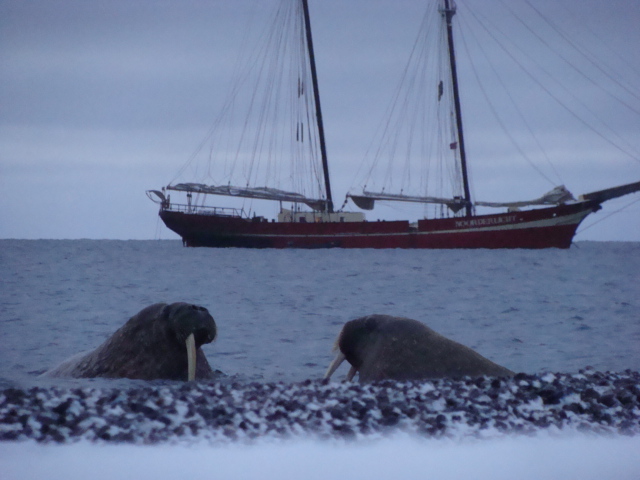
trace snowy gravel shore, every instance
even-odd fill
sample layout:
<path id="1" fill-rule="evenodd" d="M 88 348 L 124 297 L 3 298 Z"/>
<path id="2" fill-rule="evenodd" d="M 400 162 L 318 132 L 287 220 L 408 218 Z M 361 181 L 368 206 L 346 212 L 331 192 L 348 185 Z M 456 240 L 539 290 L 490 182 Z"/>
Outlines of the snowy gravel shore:
<path id="1" fill-rule="evenodd" d="M 67 443 L 84 440 L 106 443 L 154 444 L 196 440 L 205 440 L 214 444 L 295 437 L 354 439 L 379 438 L 390 433 L 402 432 L 429 438 L 499 437 L 508 434 L 527 434 L 571 430 L 609 434 L 640 435 L 640 372 L 631 371 L 602 373 L 590 369 L 576 374 L 550 373 L 538 375 L 519 374 L 510 379 L 481 378 L 410 383 L 382 382 L 368 385 L 320 381 L 308 381 L 297 383 L 254 383 L 242 384 L 230 382 L 155 385 L 129 388 L 59 387 L 8 388 L 0 391 L 0 441 L 32 440 L 45 443 Z"/>

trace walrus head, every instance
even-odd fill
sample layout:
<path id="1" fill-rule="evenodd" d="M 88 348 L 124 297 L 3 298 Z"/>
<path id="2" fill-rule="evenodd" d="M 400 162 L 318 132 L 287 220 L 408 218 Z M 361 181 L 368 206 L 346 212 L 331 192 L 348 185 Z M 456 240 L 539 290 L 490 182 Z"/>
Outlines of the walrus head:
<path id="1" fill-rule="evenodd" d="M 165 379 L 170 380 L 193 380 L 197 378 L 211 378 L 213 372 L 204 354 L 199 347 L 214 340 L 217 334 L 216 322 L 205 307 L 180 302 L 171 304 L 159 303 L 148 306 L 129 319 L 126 323 L 94 350 L 75 355 L 44 374 L 45 376 L 83 378 L 123 378 L 147 380 Z"/>
<path id="2" fill-rule="evenodd" d="M 196 371 L 196 349 L 205 344 L 212 342 L 217 337 L 217 328 L 214 320 L 206 308 L 197 305 L 178 302 L 166 306 L 163 313 L 176 337 L 178 343 L 185 345 L 187 354 L 188 368 L 188 381 L 194 380 Z"/>
<path id="3" fill-rule="evenodd" d="M 347 375 L 347 380 L 351 381 L 362 365 L 372 345 L 375 345 L 381 335 L 381 330 L 378 315 L 368 316 L 349 321 L 344 325 L 338 336 L 334 345 L 334 349 L 337 353 L 336 356 L 329 366 L 324 378 L 330 378 L 337 368 L 346 360 L 352 365 Z"/>
<path id="4" fill-rule="evenodd" d="M 421 322 L 407 318 L 384 315 L 371 315 L 346 322 L 336 341 L 334 349 L 338 351 L 336 356 L 328 368 L 325 378 L 329 378 L 345 359 L 352 365 L 346 379 L 351 381 L 357 372 L 361 383 L 387 379 L 401 381 L 423 380 L 439 378 L 491 376 L 511 376 L 515 373 L 489 360 L 470 348 L 445 337 L 431 329 Z"/>

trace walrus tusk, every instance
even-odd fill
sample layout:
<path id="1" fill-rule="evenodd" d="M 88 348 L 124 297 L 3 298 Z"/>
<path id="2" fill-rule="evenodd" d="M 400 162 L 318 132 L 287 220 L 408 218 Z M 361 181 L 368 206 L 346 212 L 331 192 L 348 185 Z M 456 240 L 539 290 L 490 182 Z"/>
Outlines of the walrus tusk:
<path id="1" fill-rule="evenodd" d="M 188 364 L 188 381 L 192 381 L 195 379 L 196 367 L 196 351 L 195 338 L 193 332 L 186 339 L 187 356 Z"/>
<path id="2" fill-rule="evenodd" d="M 329 366 L 327 371 L 324 377 L 325 379 L 329 379 L 331 376 L 340 365 L 345 359 L 345 358 L 344 354 L 340 351 L 339 350 L 336 356 Z"/>
<path id="3" fill-rule="evenodd" d="M 353 366 L 352 365 L 346 377 L 346 381 L 352 381 L 357 372 L 356 368 Z"/>

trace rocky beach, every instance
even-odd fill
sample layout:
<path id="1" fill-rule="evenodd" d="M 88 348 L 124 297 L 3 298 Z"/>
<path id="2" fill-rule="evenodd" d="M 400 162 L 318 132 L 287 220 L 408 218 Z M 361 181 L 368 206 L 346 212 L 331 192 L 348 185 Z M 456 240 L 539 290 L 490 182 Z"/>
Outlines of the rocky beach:
<path id="1" fill-rule="evenodd" d="M 175 383 L 125 388 L 67 388 L 57 387 L 7 388 L 0 393 L 0 440 L 34 440 L 38 442 L 68 443 L 83 440 L 101 443 L 155 444 L 202 440 L 215 444 L 296 437 L 349 440 L 374 439 L 400 432 L 428 438 L 487 438 L 514 434 L 531 435 L 541 432 L 579 431 L 588 433 L 634 435 L 640 434 L 640 373 L 631 371 L 602 373 L 590 369 L 576 374 L 547 373 L 542 375 L 519 374 L 512 378 L 482 378 L 401 383 L 386 381 L 368 384 L 310 381 L 294 383 L 256 383 L 240 384 L 229 381 L 206 383 Z"/>

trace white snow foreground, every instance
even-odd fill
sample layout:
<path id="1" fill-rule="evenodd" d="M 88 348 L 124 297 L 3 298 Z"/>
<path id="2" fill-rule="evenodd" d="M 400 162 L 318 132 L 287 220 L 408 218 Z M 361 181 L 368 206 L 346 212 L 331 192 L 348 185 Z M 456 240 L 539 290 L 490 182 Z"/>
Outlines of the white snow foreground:
<path id="1" fill-rule="evenodd" d="M 499 438 L 454 440 L 440 439 L 422 439 L 409 436 L 399 436 L 372 441 L 346 443 L 342 442 L 301 440 L 278 442 L 266 441 L 251 445 L 232 444 L 214 447 L 205 443 L 149 446 L 131 445 L 98 445 L 84 441 L 69 445 L 39 444 L 30 441 L 0 443 L 0 468 L 3 480 L 56 479 L 68 480 L 134 478 L 159 480 L 181 478 L 192 480 L 217 478 L 222 479 L 266 479 L 303 478 L 307 480 L 342 478 L 375 480 L 396 478 L 406 480 L 432 478 L 441 480 L 466 478 L 500 480 L 513 479 L 526 480 L 578 478 L 582 480 L 610 478 L 636 480 L 640 477 L 640 437 L 587 435 L 575 433 L 566 435 L 504 436 Z"/>

